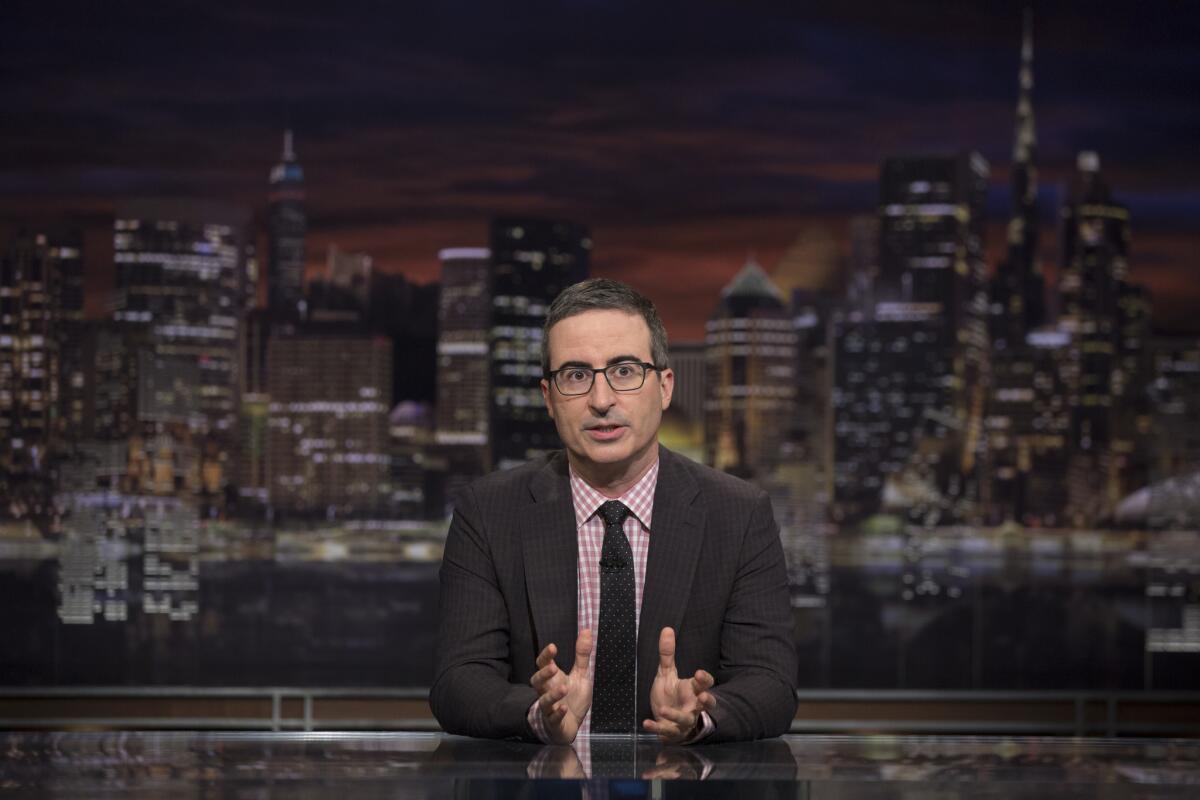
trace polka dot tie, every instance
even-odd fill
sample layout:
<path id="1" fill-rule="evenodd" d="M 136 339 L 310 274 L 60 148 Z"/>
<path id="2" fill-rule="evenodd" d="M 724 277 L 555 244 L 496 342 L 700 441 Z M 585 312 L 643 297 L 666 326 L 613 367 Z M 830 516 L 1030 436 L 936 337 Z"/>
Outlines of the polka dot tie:
<path id="1" fill-rule="evenodd" d="M 591 730 L 597 733 L 635 733 L 636 636 L 634 575 L 632 550 L 623 530 L 623 523 L 631 511 L 619 501 L 608 501 L 601 506 L 598 512 L 605 522 L 605 532 L 600 561 L 600 603 L 593 691 Z"/>

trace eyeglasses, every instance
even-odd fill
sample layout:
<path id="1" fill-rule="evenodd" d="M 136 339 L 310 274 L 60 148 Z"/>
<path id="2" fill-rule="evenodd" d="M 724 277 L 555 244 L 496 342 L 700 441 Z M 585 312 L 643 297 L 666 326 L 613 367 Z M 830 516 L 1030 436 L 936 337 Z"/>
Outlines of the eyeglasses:
<path id="1" fill-rule="evenodd" d="M 575 396 L 587 394 L 591 391 L 597 373 L 603 373 L 610 387 L 616 392 L 626 392 L 638 390 L 643 386 L 649 370 L 662 371 L 657 366 L 646 362 L 619 362 L 603 368 L 595 368 L 579 366 L 569 366 L 547 373 L 547 378 L 552 379 L 559 392 L 565 396 Z"/>

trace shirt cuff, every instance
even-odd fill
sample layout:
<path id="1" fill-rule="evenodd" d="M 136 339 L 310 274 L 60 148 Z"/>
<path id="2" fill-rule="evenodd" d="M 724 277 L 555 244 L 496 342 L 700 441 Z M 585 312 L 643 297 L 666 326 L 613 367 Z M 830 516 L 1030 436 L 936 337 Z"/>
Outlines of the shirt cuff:
<path id="1" fill-rule="evenodd" d="M 543 717 L 538 710 L 538 702 L 536 699 L 531 705 L 527 713 L 527 721 L 535 736 L 538 740 L 544 744 L 549 744 L 550 742 Z"/>
<path id="2" fill-rule="evenodd" d="M 693 744 L 701 741 L 710 735 L 715 731 L 715 724 L 709 714 L 705 711 L 701 711 L 700 719 L 702 723 L 699 731 L 693 736 L 685 740 L 682 744 Z"/>

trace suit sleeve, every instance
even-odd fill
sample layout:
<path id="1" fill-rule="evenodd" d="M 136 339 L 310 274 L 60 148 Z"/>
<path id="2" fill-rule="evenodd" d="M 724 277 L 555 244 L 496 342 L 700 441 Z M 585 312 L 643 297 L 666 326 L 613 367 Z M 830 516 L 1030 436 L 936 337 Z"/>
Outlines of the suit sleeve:
<path id="1" fill-rule="evenodd" d="M 430 690 L 430 706 L 441 727 L 449 733 L 481 737 L 535 739 L 525 717 L 537 695 L 531 686 L 512 683 L 508 610 L 472 488 L 462 493 L 449 529 L 440 572 L 440 605 L 433 685 Z"/>
<path id="2" fill-rule="evenodd" d="M 738 569 L 723 622 L 720 640 L 720 663 L 713 692 L 718 704 L 712 716 L 715 729 L 705 742 L 757 739 L 786 734 L 795 715 L 797 664 L 784 555 L 768 496 L 763 492 L 756 502 L 742 545 Z"/>

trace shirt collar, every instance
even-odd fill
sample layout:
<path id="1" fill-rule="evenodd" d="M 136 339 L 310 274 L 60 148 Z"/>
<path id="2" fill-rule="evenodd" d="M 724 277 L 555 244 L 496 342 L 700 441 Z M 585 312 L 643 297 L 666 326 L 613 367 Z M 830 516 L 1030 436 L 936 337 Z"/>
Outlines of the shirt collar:
<path id="1" fill-rule="evenodd" d="M 650 530 L 655 492 L 660 461 L 656 459 L 652 465 L 638 481 L 617 499 L 629 508 L 633 515 L 648 532 Z M 577 527 L 583 526 L 597 511 L 603 503 L 614 498 L 608 498 L 591 486 L 571 468 L 569 468 L 570 483 Z"/>

